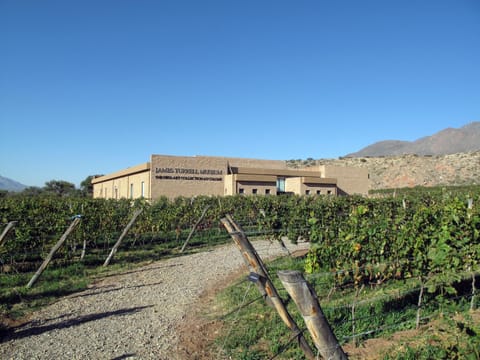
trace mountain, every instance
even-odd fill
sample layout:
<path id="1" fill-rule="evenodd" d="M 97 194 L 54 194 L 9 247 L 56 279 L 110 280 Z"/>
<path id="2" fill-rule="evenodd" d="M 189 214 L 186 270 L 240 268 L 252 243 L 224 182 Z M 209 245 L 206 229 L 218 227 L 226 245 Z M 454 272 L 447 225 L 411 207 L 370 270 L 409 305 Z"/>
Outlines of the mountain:
<path id="1" fill-rule="evenodd" d="M 0 190 L 4 190 L 16 192 L 24 190 L 27 186 L 16 181 L 2 176 L 0 176 Z"/>
<path id="2" fill-rule="evenodd" d="M 448 128 L 438 132 L 433 135 L 424 137 L 414 141 L 387 140 L 374 143 L 364 148 L 357 152 L 346 155 L 346 157 L 370 157 L 412 154 L 421 155 L 443 155 L 470 152 L 480 150 L 480 122 L 476 121 L 459 128 Z"/>

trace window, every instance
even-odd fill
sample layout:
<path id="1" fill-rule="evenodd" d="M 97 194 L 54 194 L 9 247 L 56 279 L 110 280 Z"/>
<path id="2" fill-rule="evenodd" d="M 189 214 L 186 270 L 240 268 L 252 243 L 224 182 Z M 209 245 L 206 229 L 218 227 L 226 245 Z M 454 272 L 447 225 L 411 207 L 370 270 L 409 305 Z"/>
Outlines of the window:
<path id="1" fill-rule="evenodd" d="M 255 188 L 253 189 L 252 190 L 252 194 L 257 194 L 258 190 Z"/>
<path id="2" fill-rule="evenodd" d="M 285 192 L 285 178 L 281 177 L 279 178 L 277 178 L 277 191 L 280 192 Z"/>
<path id="3" fill-rule="evenodd" d="M 322 194 L 321 193 L 321 190 L 317 190 L 316 193 L 318 195 Z"/>
<path id="4" fill-rule="evenodd" d="M 130 185 L 130 199 L 133 199 L 133 193 L 134 185 L 132 182 Z"/>
<path id="5" fill-rule="evenodd" d="M 118 189 L 116 186 L 114 189 L 114 198 L 117 199 L 118 199 Z"/>
<path id="6" fill-rule="evenodd" d="M 265 194 L 268 195 L 270 194 L 270 189 L 265 189 Z"/>
<path id="7" fill-rule="evenodd" d="M 332 194 L 332 192 L 333 191 L 329 190 L 328 189 L 327 194 Z"/>
<path id="8" fill-rule="evenodd" d="M 141 197 L 145 197 L 145 184 L 143 180 L 141 183 Z"/>
<path id="9" fill-rule="evenodd" d="M 305 193 L 306 195 L 310 195 L 310 190 L 308 189 L 304 191 L 306 192 Z"/>
<path id="10" fill-rule="evenodd" d="M 243 188 L 239 188 L 239 192 L 238 190 L 239 194 L 244 194 L 244 189 Z"/>

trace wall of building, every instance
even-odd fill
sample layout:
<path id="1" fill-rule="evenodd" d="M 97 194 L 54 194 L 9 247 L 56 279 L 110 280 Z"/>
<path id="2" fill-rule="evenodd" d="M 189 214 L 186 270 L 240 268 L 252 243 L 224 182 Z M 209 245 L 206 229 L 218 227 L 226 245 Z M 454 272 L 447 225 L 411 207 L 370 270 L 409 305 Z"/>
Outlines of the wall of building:
<path id="1" fill-rule="evenodd" d="M 146 198 L 150 198 L 150 163 L 145 163 L 140 165 L 129 168 L 104 176 L 98 178 L 92 179 L 93 189 L 93 197 L 96 198 L 114 199 L 129 198 L 137 198 L 141 197 L 142 191 L 142 184 L 143 182 L 144 196 Z"/>
<path id="2" fill-rule="evenodd" d="M 336 166 L 329 166 L 321 165 L 320 170 L 324 175 L 325 177 L 336 178 L 339 195 L 346 194 L 354 195 L 353 194 L 367 195 L 370 187 L 370 183 L 368 170 L 356 167 Z"/>
<path id="3" fill-rule="evenodd" d="M 259 169 L 287 169 L 286 162 L 281 160 L 267 160 L 259 159 L 237 158 L 221 158 L 228 162 L 229 166 L 234 167 L 241 167 Z M 210 156 L 206 158 L 211 158 Z"/>
<path id="4" fill-rule="evenodd" d="M 229 174 L 224 176 L 224 195 L 226 196 L 231 195 L 235 195 L 237 192 L 236 187 L 236 183 L 234 179 L 234 175 L 233 174 Z"/>
<path id="5" fill-rule="evenodd" d="M 220 196 L 224 195 L 224 177 L 227 173 L 227 162 L 225 158 L 211 157 L 189 157 L 156 155 L 151 155 L 151 188 L 152 198 L 157 198 L 163 195 L 172 198 L 180 196 L 189 197 L 203 195 L 211 195 Z"/>
<path id="6" fill-rule="evenodd" d="M 150 188 L 150 184 L 151 176 L 150 171 L 142 173 L 136 174 L 129 176 L 128 185 L 128 198 L 137 198 L 141 197 L 149 199 L 151 198 Z"/>
<path id="7" fill-rule="evenodd" d="M 286 192 L 289 192 L 301 195 L 336 195 L 336 187 L 334 179 L 330 179 L 330 181 L 320 181 L 313 183 L 306 182 L 305 177 L 292 177 L 290 178 L 286 178 L 285 188 Z"/>
<path id="8" fill-rule="evenodd" d="M 302 190 L 302 194 L 307 195 L 337 195 L 337 186 L 332 184 L 332 185 L 325 184 L 321 185 L 317 184 L 304 184 L 304 188 Z"/>
<path id="9" fill-rule="evenodd" d="M 301 192 L 302 186 L 301 177 L 292 177 L 290 178 L 286 178 L 285 181 L 285 192 L 290 193 L 300 194 Z"/>
<path id="10" fill-rule="evenodd" d="M 276 195 L 277 191 L 275 182 L 265 182 L 249 181 L 245 181 L 239 180 L 241 181 L 236 182 L 237 186 L 236 194 L 255 195 Z"/>

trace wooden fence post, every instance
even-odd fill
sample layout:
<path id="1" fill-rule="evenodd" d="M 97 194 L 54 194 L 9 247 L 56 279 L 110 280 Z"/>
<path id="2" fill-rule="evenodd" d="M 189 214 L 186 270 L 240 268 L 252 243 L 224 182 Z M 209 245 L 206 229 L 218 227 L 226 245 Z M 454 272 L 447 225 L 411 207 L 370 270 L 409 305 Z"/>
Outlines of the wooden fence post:
<path id="1" fill-rule="evenodd" d="M 4 243 L 6 236 L 8 233 L 14 226 L 17 222 L 18 221 L 10 221 L 5 228 L 0 236 L 0 247 Z"/>
<path id="2" fill-rule="evenodd" d="M 230 221 L 230 219 L 221 219 L 222 223 L 228 232 L 231 236 L 235 244 L 241 253 L 249 269 L 252 273 L 258 274 L 254 267 L 254 265 L 249 262 L 243 251 L 242 246 L 239 242 L 242 242 L 240 238 L 240 233 L 234 226 Z M 255 284 L 264 299 L 270 307 L 274 307 L 265 289 L 265 285 L 263 281 L 256 281 Z"/>
<path id="3" fill-rule="evenodd" d="M 201 215 L 197 221 L 192 228 L 183 246 L 182 247 L 180 252 L 183 253 L 184 250 L 191 237 L 199 224 L 206 214 L 207 211 L 210 207 L 210 205 L 207 205 L 204 209 Z"/>
<path id="4" fill-rule="evenodd" d="M 143 209 L 137 209 L 134 213 L 131 220 L 130 221 L 124 229 L 122 233 L 117 241 L 113 247 L 109 255 L 105 261 L 103 265 L 103 266 L 107 266 L 110 262 L 114 255 L 117 251 L 123 239 L 126 235 L 136 220 L 138 216 L 142 213 Z"/>
<path id="5" fill-rule="evenodd" d="M 314 360 L 316 356 L 292 317 L 286 308 L 281 298 L 269 277 L 264 264 L 254 248 L 239 225 L 234 222 L 231 216 L 227 215 L 226 217 L 220 220 L 229 233 L 240 251 L 245 261 L 251 272 L 258 274 L 260 278 L 256 283 L 262 295 L 271 302 L 272 306 L 276 309 L 282 320 L 287 326 L 298 340 L 299 345 L 303 351 L 307 359 Z"/>
<path id="6" fill-rule="evenodd" d="M 84 236 L 82 251 L 81 253 L 80 260 L 83 260 L 85 256 L 86 252 L 86 239 Z"/>
<path id="7" fill-rule="evenodd" d="M 279 271 L 278 275 L 282 283 L 289 294 L 296 304 L 301 314 L 317 348 L 324 359 L 340 360 L 347 359 L 347 357 L 337 340 L 326 319 L 321 308 L 314 290 L 310 288 L 303 276 L 299 271 L 294 271 L 289 270 L 285 271 Z"/>
<path id="8" fill-rule="evenodd" d="M 28 288 L 30 288 L 36 281 L 46 268 L 56 252 L 62 245 L 65 241 L 68 236 L 74 229 L 78 224 L 80 221 L 80 217 L 75 217 L 75 218 L 68 228 L 65 232 L 60 239 L 51 250 L 50 252 L 42 264 L 34 275 L 26 286 Z"/>

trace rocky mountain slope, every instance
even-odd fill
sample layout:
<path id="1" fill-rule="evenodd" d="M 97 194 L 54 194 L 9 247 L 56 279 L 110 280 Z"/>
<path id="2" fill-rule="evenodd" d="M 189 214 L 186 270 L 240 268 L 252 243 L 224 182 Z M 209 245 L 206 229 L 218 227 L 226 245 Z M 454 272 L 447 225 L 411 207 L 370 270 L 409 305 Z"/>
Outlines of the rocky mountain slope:
<path id="1" fill-rule="evenodd" d="M 460 153 L 480 150 L 480 122 L 476 121 L 457 129 L 453 128 L 448 128 L 440 131 L 430 136 L 423 137 L 413 142 L 396 140 L 391 140 L 381 141 L 370 145 L 355 153 L 348 154 L 347 157 L 383 156 L 394 155 L 412 154 L 423 155 L 440 155 Z"/>
<path id="2" fill-rule="evenodd" d="M 320 164 L 360 167 L 368 169 L 370 176 L 371 183 L 370 188 L 374 189 L 397 188 L 419 186 L 456 185 L 480 184 L 480 150 L 471 152 L 430 156 L 408 155 L 373 157 L 348 157 L 337 159 L 323 159 L 317 160 L 313 163 Z"/>

